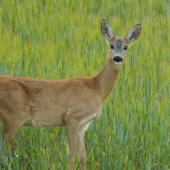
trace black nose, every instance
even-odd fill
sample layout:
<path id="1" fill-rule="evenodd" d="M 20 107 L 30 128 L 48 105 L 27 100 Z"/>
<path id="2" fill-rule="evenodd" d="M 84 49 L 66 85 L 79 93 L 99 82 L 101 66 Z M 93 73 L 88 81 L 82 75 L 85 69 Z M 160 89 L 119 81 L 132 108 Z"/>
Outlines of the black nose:
<path id="1" fill-rule="evenodd" d="M 112 59 L 116 62 L 122 62 L 123 61 L 122 57 L 118 56 L 114 56 L 114 59 Z"/>

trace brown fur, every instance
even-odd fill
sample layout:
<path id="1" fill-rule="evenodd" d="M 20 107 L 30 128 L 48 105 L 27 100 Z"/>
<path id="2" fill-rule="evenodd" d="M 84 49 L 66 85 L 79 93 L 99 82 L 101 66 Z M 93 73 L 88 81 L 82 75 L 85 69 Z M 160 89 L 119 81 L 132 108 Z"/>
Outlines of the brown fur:
<path id="1" fill-rule="evenodd" d="M 42 80 L 27 78 L 7 76 L 0 76 L 0 117 L 3 123 L 3 133 L 4 135 L 1 148 L 1 157 L 3 162 L 3 149 L 7 142 L 11 139 L 21 126 L 40 127 L 66 126 L 69 152 L 69 169 L 73 170 L 74 164 L 74 159 L 76 148 L 78 152 L 82 170 L 86 170 L 86 154 L 84 142 L 84 134 L 91 121 L 99 116 L 103 102 L 112 91 L 116 83 L 126 57 L 125 53 L 122 54 L 123 60 L 122 64 L 118 65 L 113 62 L 114 53 L 110 48 L 109 51 L 108 58 L 100 73 L 93 77 L 81 78 L 75 78 L 60 80 Z M 116 45 L 116 40 L 121 37 L 115 37 L 107 43 Z M 129 45 L 126 38 L 121 38 L 124 45 Z"/>

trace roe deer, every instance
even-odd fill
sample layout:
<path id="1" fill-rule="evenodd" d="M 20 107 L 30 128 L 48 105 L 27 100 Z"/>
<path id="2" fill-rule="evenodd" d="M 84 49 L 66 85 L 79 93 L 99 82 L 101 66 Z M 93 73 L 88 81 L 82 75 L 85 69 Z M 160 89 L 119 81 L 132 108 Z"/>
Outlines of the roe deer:
<path id="1" fill-rule="evenodd" d="M 74 170 L 75 152 L 77 150 L 82 170 L 86 170 L 86 153 L 84 139 L 84 134 L 90 123 L 95 119 L 99 117 L 103 101 L 106 99 L 113 89 L 117 81 L 119 74 L 126 59 L 126 52 L 129 46 L 139 37 L 142 25 L 138 24 L 131 29 L 124 38 L 115 36 L 110 25 L 103 19 L 101 23 L 101 30 L 109 45 L 108 57 L 104 66 L 100 73 L 92 77 L 78 78 L 73 78 L 61 80 L 42 80 L 27 78 L 8 76 L 0 76 L 0 118 L 3 124 L 3 136 L 1 150 L 1 162 L 4 158 L 3 154 L 5 146 L 8 142 L 15 134 L 21 126 L 36 127 L 66 126 L 68 144 L 69 164 L 69 170 Z"/>

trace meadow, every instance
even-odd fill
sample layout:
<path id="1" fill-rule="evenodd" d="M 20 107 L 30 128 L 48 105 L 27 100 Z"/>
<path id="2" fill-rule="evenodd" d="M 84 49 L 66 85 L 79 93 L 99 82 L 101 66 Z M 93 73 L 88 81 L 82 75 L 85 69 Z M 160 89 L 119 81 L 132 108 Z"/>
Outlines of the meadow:
<path id="1" fill-rule="evenodd" d="M 83 0 L 36 0 L 0 0 L 0 75 L 7 75 L 45 79 L 64 79 L 74 77 L 87 77 L 95 75 L 102 69 L 106 60 L 108 51 L 108 45 L 101 32 L 101 20 L 104 18 L 109 22 L 117 36 L 125 36 L 130 28 L 141 22 L 142 27 L 141 34 L 139 38 L 128 51 L 128 58 L 119 77 L 118 82 L 113 91 L 103 104 L 103 108 L 99 119 L 93 121 L 85 135 L 85 140 L 87 152 L 87 170 L 166 170 L 170 169 L 170 58 L 170 5 L 169 0 L 118 0 L 93 0 L 89 1 Z M 54 128 L 35 129 L 29 128 L 21 128 L 6 148 L 5 152 L 8 165 L 8 169 L 19 170 L 66 170 L 68 166 L 67 143 L 65 127 L 56 127 Z M 77 155 L 74 169 L 79 170 L 80 166 Z M 2 137 L 2 126 L 0 126 L 0 144 Z"/>

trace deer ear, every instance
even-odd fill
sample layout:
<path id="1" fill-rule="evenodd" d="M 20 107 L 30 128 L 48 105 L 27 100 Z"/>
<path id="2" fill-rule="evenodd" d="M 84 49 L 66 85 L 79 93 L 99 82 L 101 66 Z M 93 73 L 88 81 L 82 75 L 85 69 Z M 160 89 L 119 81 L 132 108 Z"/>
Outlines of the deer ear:
<path id="1" fill-rule="evenodd" d="M 101 23 L 101 30 L 103 35 L 106 39 L 110 41 L 113 37 L 114 39 L 114 35 L 115 36 L 111 27 L 106 21 L 104 18 Z"/>
<path id="2" fill-rule="evenodd" d="M 135 41 L 135 39 L 136 41 L 138 37 L 139 37 L 141 29 L 141 25 L 139 24 L 138 24 L 135 26 L 131 29 L 130 29 L 125 38 L 126 38 L 129 43 L 131 43 Z"/>

